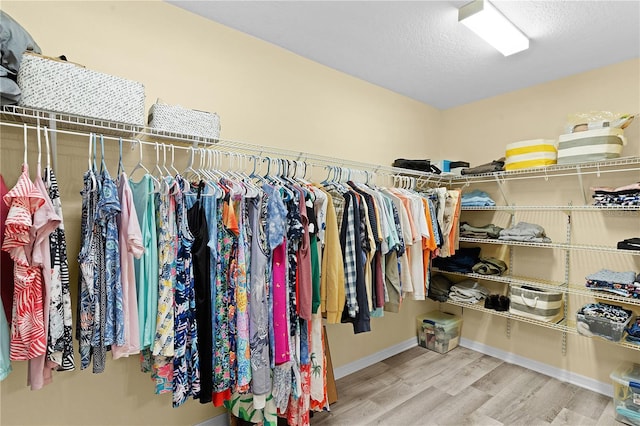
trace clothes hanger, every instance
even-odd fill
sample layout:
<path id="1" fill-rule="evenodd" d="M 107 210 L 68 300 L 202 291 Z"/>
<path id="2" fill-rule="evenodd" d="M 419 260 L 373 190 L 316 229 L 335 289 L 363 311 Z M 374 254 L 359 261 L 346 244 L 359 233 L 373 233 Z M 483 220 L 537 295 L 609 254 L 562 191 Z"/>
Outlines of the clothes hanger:
<path id="1" fill-rule="evenodd" d="M 176 167 L 175 169 L 174 163 L 175 157 L 175 147 L 172 143 L 171 148 L 171 162 L 170 167 L 173 172 L 174 172 L 173 174 L 174 176 L 179 174 L 179 172 Z"/>
<path id="2" fill-rule="evenodd" d="M 25 122 L 23 125 L 23 144 L 24 148 L 23 161 L 23 165 L 25 165 L 28 167 L 27 145 L 27 131 L 28 133 L 27 125 Z"/>
<path id="3" fill-rule="evenodd" d="M 41 141 L 40 126 L 38 125 L 36 131 L 37 129 L 37 143 L 38 147 L 37 166 L 37 175 L 40 175 L 41 161 L 41 155 L 42 151 L 41 146 Z"/>
<path id="4" fill-rule="evenodd" d="M 159 148 L 159 143 L 155 141 L 155 146 L 156 162 L 154 168 L 152 172 L 152 175 L 157 174 L 157 177 L 158 181 L 163 178 L 163 171 L 160 167 Z"/>
<path id="5" fill-rule="evenodd" d="M 167 154 L 166 156 L 167 145 L 163 143 L 162 146 L 163 156 L 163 160 L 162 167 L 165 173 L 164 176 L 167 177 L 171 176 L 171 171 L 168 169 L 167 164 Z"/>
<path id="6" fill-rule="evenodd" d="M 119 158 L 118 167 L 117 176 L 120 176 L 123 172 L 124 174 L 124 168 L 122 160 L 122 137 L 120 137 L 118 142 L 119 146 Z"/>
<path id="7" fill-rule="evenodd" d="M 44 127 L 44 133 L 46 146 L 47 154 L 47 169 L 51 170 L 50 155 L 50 146 L 48 129 L 45 125 Z"/>
<path id="8" fill-rule="evenodd" d="M 193 147 L 189 147 L 189 151 L 190 155 L 189 159 L 187 163 L 187 166 L 183 172 L 182 175 L 184 178 L 188 178 L 190 176 L 197 176 L 198 181 L 201 180 L 200 174 L 193 168 L 194 157 L 195 153 L 195 148 Z"/>
<path id="9" fill-rule="evenodd" d="M 144 166 L 142 156 L 142 144 L 139 140 L 135 140 L 138 145 L 139 149 L 139 159 L 137 163 L 134 167 L 129 174 L 130 179 L 136 171 L 140 169 L 140 170 L 144 170 L 145 174 L 151 175 L 150 171 Z"/>
<path id="10" fill-rule="evenodd" d="M 97 187 L 97 182 L 95 176 L 95 152 L 94 148 L 95 140 L 95 134 L 91 132 L 89 135 L 88 152 L 88 168 L 87 173 L 91 180 L 91 190 L 95 190 Z M 93 156 L 93 164 L 92 161 L 92 154 Z"/>

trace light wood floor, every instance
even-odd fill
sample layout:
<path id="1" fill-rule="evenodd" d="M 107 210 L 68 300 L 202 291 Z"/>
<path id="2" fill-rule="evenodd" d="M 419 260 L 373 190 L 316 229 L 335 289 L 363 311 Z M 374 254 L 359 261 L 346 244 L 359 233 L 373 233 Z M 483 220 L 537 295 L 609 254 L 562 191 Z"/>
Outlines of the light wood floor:
<path id="1" fill-rule="evenodd" d="M 533 425 L 620 425 L 613 417 L 613 404 L 610 398 L 474 351 L 459 347 L 443 355 L 420 347 L 416 347 L 336 381 L 339 401 L 331 406 L 331 412 L 315 413 L 311 421 L 312 426 L 341 425 L 368 425 L 372 424 L 409 426 L 418 425 Z"/>

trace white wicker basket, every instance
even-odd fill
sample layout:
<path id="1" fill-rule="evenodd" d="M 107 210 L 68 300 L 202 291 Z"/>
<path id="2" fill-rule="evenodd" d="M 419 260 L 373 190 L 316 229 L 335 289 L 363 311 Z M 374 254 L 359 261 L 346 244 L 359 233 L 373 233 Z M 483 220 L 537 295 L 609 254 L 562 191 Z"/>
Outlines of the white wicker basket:
<path id="1" fill-rule="evenodd" d="M 143 84 L 88 69 L 76 64 L 28 52 L 24 52 L 17 79 L 22 94 L 19 105 L 24 107 L 95 118 L 102 120 L 144 126 L 145 96 Z"/>
<path id="2" fill-rule="evenodd" d="M 173 133 L 181 135 L 187 135 L 208 140 L 218 141 L 220 134 L 220 120 L 218 114 L 207 112 L 188 109 L 178 105 L 169 105 L 157 102 L 150 107 L 149 114 L 149 127 L 160 132 Z"/>

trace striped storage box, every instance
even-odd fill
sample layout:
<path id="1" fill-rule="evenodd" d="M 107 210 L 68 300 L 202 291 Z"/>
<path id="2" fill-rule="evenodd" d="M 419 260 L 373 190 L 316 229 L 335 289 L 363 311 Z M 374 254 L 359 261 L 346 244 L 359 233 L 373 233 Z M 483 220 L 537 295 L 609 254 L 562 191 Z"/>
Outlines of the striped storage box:
<path id="1" fill-rule="evenodd" d="M 515 315 L 546 322 L 557 322 L 564 317 L 564 301 L 562 293 L 545 290 L 527 286 L 510 286 L 510 305 L 509 312 Z"/>
<path id="2" fill-rule="evenodd" d="M 557 164 L 564 164 L 603 160 L 620 157 L 623 147 L 627 143 L 624 134 L 624 130 L 619 128 L 603 128 L 585 131 L 561 135 L 559 138 L 558 157 Z"/>
<path id="3" fill-rule="evenodd" d="M 556 140 L 537 139 L 511 143 L 506 146 L 506 153 L 505 170 L 510 170 L 548 166 L 556 163 L 557 155 Z"/>

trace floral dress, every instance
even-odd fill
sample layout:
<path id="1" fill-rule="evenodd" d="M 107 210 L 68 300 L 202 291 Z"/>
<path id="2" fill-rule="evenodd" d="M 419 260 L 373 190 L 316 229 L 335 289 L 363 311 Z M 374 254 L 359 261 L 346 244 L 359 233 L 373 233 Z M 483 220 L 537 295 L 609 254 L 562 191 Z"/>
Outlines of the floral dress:
<path id="1" fill-rule="evenodd" d="M 45 170 L 44 182 L 56 212 L 61 219 L 60 224 L 49 237 L 52 269 L 51 278 L 49 325 L 47 359 L 57 364 L 59 371 L 67 371 L 75 369 L 75 364 L 72 337 L 72 315 L 69 274 L 66 239 L 62 217 L 62 206 L 56 177 L 51 167 Z"/>
<path id="2" fill-rule="evenodd" d="M 87 368 L 92 356 L 92 348 L 91 343 L 95 319 L 95 302 L 96 296 L 95 292 L 94 279 L 95 260 L 97 251 L 97 242 L 94 231 L 95 215 L 98 194 L 96 178 L 93 170 L 89 169 L 84 175 L 84 187 L 82 191 L 81 247 L 78 257 L 78 262 L 80 268 L 78 290 L 76 337 L 79 342 L 79 351 L 81 362 L 81 369 Z"/>
<path id="3" fill-rule="evenodd" d="M 179 189 L 174 179 L 170 177 L 164 177 L 160 191 L 156 196 L 156 225 L 158 242 L 159 268 L 159 294 L 155 338 L 152 346 L 153 364 L 153 377 L 156 384 L 156 393 L 161 394 L 173 391 L 173 373 L 174 339 L 174 288 L 176 287 L 177 269 L 178 234 L 176 220 L 176 204 L 175 195 Z"/>
<path id="4" fill-rule="evenodd" d="M 187 207 L 183 191 L 188 187 L 188 183 L 181 177 L 177 175 L 176 180 L 181 190 L 176 195 L 176 218 L 179 242 L 177 257 L 177 277 L 174 292 L 175 301 L 174 306 L 174 351 L 173 366 L 174 370 L 173 383 L 173 406 L 177 407 L 183 404 L 189 396 L 198 397 L 200 392 L 199 363 L 198 350 L 197 327 L 195 312 L 195 300 L 191 250 L 194 238 L 189 229 L 187 218 Z"/>
<path id="5" fill-rule="evenodd" d="M 215 406 L 220 406 L 231 397 L 231 391 L 236 382 L 236 344 L 235 289 L 237 269 L 236 265 L 238 238 L 239 229 L 233 205 L 227 193 L 222 202 L 218 204 L 217 213 L 218 225 L 218 262 L 216 267 L 215 300 L 214 313 L 216 321 L 216 333 L 214 341 L 213 394 L 213 402 Z"/>

